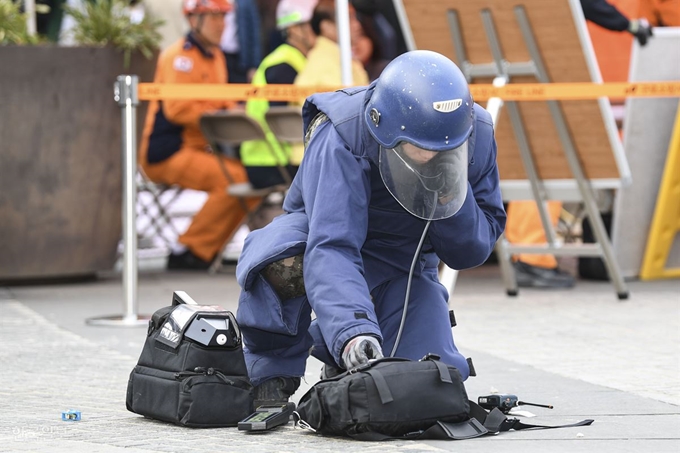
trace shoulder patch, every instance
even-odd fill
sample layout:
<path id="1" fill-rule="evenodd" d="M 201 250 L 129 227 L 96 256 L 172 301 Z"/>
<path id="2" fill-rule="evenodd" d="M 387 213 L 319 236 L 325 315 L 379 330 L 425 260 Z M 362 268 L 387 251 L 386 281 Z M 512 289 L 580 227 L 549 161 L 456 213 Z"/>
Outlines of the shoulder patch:
<path id="1" fill-rule="evenodd" d="M 191 58 L 183 56 L 176 56 L 173 62 L 173 68 L 178 71 L 183 72 L 191 72 L 193 65 L 193 61 Z"/>

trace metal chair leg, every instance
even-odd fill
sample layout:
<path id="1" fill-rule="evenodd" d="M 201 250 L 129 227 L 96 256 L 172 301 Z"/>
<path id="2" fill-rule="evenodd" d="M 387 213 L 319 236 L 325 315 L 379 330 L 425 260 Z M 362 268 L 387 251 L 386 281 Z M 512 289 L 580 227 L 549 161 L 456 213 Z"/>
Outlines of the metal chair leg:
<path id="1" fill-rule="evenodd" d="M 508 250 L 508 243 L 503 234 L 497 242 L 495 247 L 498 259 L 502 277 L 506 291 L 507 296 L 518 296 L 518 287 L 514 270 L 511 256 Z"/>

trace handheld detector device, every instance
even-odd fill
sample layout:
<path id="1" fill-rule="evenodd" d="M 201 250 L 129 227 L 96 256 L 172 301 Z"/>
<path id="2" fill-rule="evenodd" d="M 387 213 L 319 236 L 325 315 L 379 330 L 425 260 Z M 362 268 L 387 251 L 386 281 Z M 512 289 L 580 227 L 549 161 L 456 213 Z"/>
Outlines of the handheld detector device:
<path id="1" fill-rule="evenodd" d="M 284 404 L 268 405 L 259 406 L 254 413 L 238 423 L 238 430 L 251 431 L 258 431 L 260 432 L 270 430 L 274 428 L 288 423 L 290 416 L 296 408 L 295 403 L 289 402 Z"/>

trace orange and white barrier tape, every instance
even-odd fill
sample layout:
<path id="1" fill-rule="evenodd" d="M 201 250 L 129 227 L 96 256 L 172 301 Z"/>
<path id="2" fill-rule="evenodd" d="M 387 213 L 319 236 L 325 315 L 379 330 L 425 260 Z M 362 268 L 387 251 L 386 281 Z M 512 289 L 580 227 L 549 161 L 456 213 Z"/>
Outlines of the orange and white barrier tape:
<path id="1" fill-rule="evenodd" d="M 275 84 L 262 86 L 256 86 L 248 84 L 163 84 L 141 83 L 138 86 L 138 99 L 143 100 L 163 100 L 167 99 L 188 100 L 230 100 L 234 101 L 254 99 L 263 99 L 271 101 L 300 101 L 313 94 L 320 92 L 333 91 L 342 87 L 300 87 L 292 85 Z"/>
<path id="2" fill-rule="evenodd" d="M 493 97 L 497 97 L 507 101 L 532 101 L 555 100 L 575 100 L 596 99 L 602 97 L 622 98 L 627 97 L 680 97 L 680 81 L 668 81 L 670 82 L 600 83 L 557 83 L 535 84 L 509 84 L 502 87 L 495 87 L 491 85 L 470 85 L 471 92 L 475 100 L 485 101 Z"/>
<path id="3" fill-rule="evenodd" d="M 585 83 L 510 84 L 500 87 L 484 84 L 470 84 L 470 90 L 475 101 L 485 101 L 494 97 L 509 101 L 579 100 L 592 99 L 603 97 L 623 98 L 628 97 L 680 97 L 680 81 L 667 81 L 663 82 Z M 138 96 L 140 100 L 188 99 L 203 100 L 234 100 L 264 99 L 271 101 L 300 101 L 315 93 L 337 90 L 342 87 L 302 87 L 291 85 L 277 85 L 255 86 L 247 84 L 165 84 L 139 83 L 138 88 Z"/>

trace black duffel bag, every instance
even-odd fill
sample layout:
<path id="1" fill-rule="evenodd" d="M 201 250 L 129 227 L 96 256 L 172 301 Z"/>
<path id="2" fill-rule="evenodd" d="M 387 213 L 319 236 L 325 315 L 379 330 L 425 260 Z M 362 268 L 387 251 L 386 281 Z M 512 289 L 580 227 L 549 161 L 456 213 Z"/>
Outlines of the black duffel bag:
<path id="1" fill-rule="evenodd" d="M 483 426 L 470 426 L 470 404 L 459 370 L 440 362 L 436 356 L 429 355 L 419 361 L 395 358 L 385 358 L 374 361 L 330 379 L 323 380 L 314 385 L 301 399 L 296 414 L 301 425 L 312 429 L 321 434 L 348 436 L 364 440 L 379 440 L 384 437 L 407 437 L 420 436 L 425 431 L 441 422 L 454 429 L 459 426 L 461 434 L 460 438 L 474 437 L 487 433 Z"/>
<path id="2" fill-rule="evenodd" d="M 147 338 L 137 365 L 130 374 L 127 390 L 126 405 L 129 411 L 151 418 L 191 427 L 218 427 L 233 426 L 253 412 L 253 389 L 248 377 L 242 348 L 241 335 L 234 315 L 218 306 L 197 305 L 184 292 L 174 292 L 173 305 L 157 310 L 150 321 Z"/>
<path id="3" fill-rule="evenodd" d="M 429 354 L 419 361 L 394 358 L 379 359 L 329 379 L 319 381 L 302 397 L 295 414 L 297 425 L 324 435 L 347 436 L 360 440 L 375 441 L 394 439 L 462 440 L 511 430 L 564 428 L 590 425 L 594 421 L 590 419 L 571 424 L 547 426 L 522 423 L 518 418 L 510 418 L 497 408 L 488 412 L 477 404 L 469 400 L 459 371 L 454 367 L 443 364 L 436 355 Z"/>

